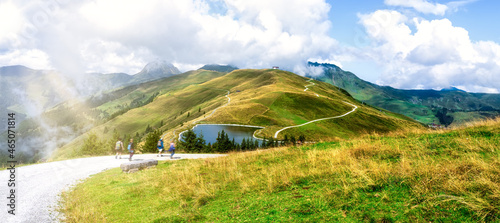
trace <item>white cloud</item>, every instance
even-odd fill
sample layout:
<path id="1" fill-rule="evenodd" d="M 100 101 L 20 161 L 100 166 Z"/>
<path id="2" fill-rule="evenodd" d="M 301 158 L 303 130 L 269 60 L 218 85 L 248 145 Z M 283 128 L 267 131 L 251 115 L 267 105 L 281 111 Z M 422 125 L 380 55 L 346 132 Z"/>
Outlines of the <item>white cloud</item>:
<path id="1" fill-rule="evenodd" d="M 17 49 L 9 51 L 0 54 L 0 66 L 11 65 L 22 65 L 33 68 L 46 69 L 53 69 L 49 60 L 48 55 L 44 52 L 38 49 Z"/>
<path id="2" fill-rule="evenodd" d="M 11 1 L 1 2 L 0 5 L 0 49 L 6 46 L 11 44 L 15 44 L 16 40 L 15 34 L 21 31 L 22 26 L 24 19 L 20 9 Z"/>
<path id="3" fill-rule="evenodd" d="M 85 63 L 87 72 L 100 72 L 105 71 L 111 73 L 117 73 L 126 71 L 130 74 L 138 73 L 148 62 L 155 60 L 155 58 L 147 48 L 129 48 L 118 42 L 112 42 L 94 39 L 95 40 L 88 40 L 83 43 L 80 49 L 81 56 Z"/>
<path id="4" fill-rule="evenodd" d="M 153 0 L 140 2 L 131 0 L 89 0 L 77 3 L 56 0 L 36 1 L 21 0 L 12 4 L 20 10 L 24 24 L 13 32 L 14 37 L 18 39 L 19 46 L 14 46 L 10 40 L 3 48 L 15 48 L 38 49 L 47 54 L 51 65 L 55 68 L 69 74 L 88 72 L 117 72 L 122 66 L 122 72 L 134 73 L 147 62 L 158 58 L 186 66 L 213 63 L 230 64 L 246 68 L 263 68 L 275 65 L 290 69 L 312 57 L 319 58 L 331 58 L 330 54 L 337 43 L 328 33 L 331 26 L 328 16 L 330 6 L 323 0 L 300 1 L 302 0 L 252 1 L 235 0 L 217 1 L 210 0 L 172 1 Z"/>
<path id="5" fill-rule="evenodd" d="M 422 13 L 440 15 L 444 15 L 449 8 L 445 5 L 438 3 L 433 3 L 429 2 L 426 0 L 385 0 L 385 4 L 391 6 L 397 6 L 413 8 L 417 11 Z"/>
<path id="6" fill-rule="evenodd" d="M 417 18 L 409 19 L 397 11 L 380 10 L 373 13 L 360 16 L 360 23 L 365 27 L 367 35 L 372 41 L 373 45 L 366 49 L 366 56 L 378 62 L 384 69 L 379 83 L 390 85 L 394 87 L 407 88 L 430 88 L 439 89 L 451 86 L 460 86 L 468 91 L 494 92 L 500 90 L 500 50 L 500 45 L 494 42 L 487 42 L 483 41 L 475 42 L 470 40 L 467 30 L 460 27 L 455 27 L 448 19 L 428 20 Z M 410 26 L 414 26 L 416 32 L 412 32 Z"/>

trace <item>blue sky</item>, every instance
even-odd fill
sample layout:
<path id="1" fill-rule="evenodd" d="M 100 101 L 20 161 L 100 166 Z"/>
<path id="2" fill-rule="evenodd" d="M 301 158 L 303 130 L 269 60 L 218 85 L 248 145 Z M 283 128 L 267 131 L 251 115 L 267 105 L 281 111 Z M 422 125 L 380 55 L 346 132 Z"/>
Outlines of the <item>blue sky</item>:
<path id="1" fill-rule="evenodd" d="M 500 17 L 495 10 L 499 9 L 500 2 L 492 0 L 457 0 L 453 1 L 417 0 L 372 0 L 358 1 L 336 0 L 191 0 L 177 1 L 151 0 L 147 1 L 125 0 L 85 0 L 77 2 L 58 0 L 0 0 L 0 66 L 20 64 L 37 69 L 55 69 L 70 76 L 78 76 L 87 72 L 109 73 L 114 72 L 138 73 L 149 61 L 164 60 L 172 63 L 182 71 L 196 69 L 207 63 L 231 64 L 243 68 L 264 68 L 278 66 L 302 75 L 313 72 L 306 65 L 307 60 L 334 63 L 373 83 L 407 89 L 439 89 L 454 86 L 467 91 L 498 93 L 500 89 L 500 31 L 496 24 Z"/>
<path id="2" fill-rule="evenodd" d="M 455 11 L 450 12 L 443 16 L 438 16 L 430 14 L 420 14 L 418 15 L 428 19 L 434 19 L 447 18 L 452 22 L 454 26 L 462 27 L 468 30 L 471 40 L 475 41 L 486 40 L 490 40 L 500 42 L 500 31 L 499 27 L 492 27 L 496 21 L 500 21 L 500 14 L 497 9 L 500 9 L 500 1 L 492 0 L 477 0 L 469 3 L 459 8 Z M 360 28 L 358 23 L 359 19 L 357 15 L 359 13 L 366 14 L 381 9 L 396 9 L 398 8 L 385 5 L 383 0 L 369 1 L 363 1 L 359 4 L 353 4 L 353 1 L 345 0 L 327 0 L 332 7 L 329 13 L 329 18 L 332 23 L 332 29 L 331 36 L 342 42 L 348 43 L 352 43 L 352 36 L 355 32 L 355 28 Z M 454 1 L 434 1 L 441 3 L 448 3 Z M 337 32 L 334 30 L 340 30 L 343 32 Z"/>
<path id="3" fill-rule="evenodd" d="M 328 2 L 331 6 L 329 14 L 329 19 L 332 23 L 331 36 L 343 45 L 351 47 L 356 47 L 373 44 L 366 32 L 366 27 L 360 23 L 360 15 L 366 15 L 381 10 L 397 11 L 407 16 L 431 21 L 444 20 L 449 20 L 452 26 L 462 28 L 467 32 L 469 40 L 473 43 L 488 41 L 500 43 L 500 30 L 494 26 L 495 21 L 500 21 L 500 15 L 497 11 L 500 6 L 500 2 L 492 0 L 450 1 L 400 1 L 403 2 L 413 2 L 416 4 L 424 2 L 432 4 L 440 4 L 448 6 L 448 10 L 441 14 L 440 13 L 424 12 L 412 7 L 397 5 L 397 1 L 391 5 L 387 4 L 388 1 L 363 1 L 363 3 L 355 4 L 351 1 L 341 0 L 329 0 Z M 428 88 L 426 84 L 414 85 L 398 85 L 384 77 L 384 68 L 371 59 L 364 60 L 360 59 L 351 61 L 343 61 L 342 67 L 355 73 L 364 79 L 381 84 L 385 84 L 405 88 Z M 459 86 L 472 79 L 473 74 L 459 74 L 469 76 L 466 81 L 461 82 L 459 81 L 446 81 L 444 82 L 471 91 L 498 92 L 498 76 L 497 69 L 493 69 L 490 78 L 494 83 L 490 89 L 481 88 L 481 86 L 471 87 Z M 412 33 L 417 32 L 416 26 L 411 23 L 406 23 L 410 29 Z M 444 87 L 443 82 L 430 88 L 438 89 Z M 457 79 L 456 74 L 449 78 Z M 365 38 L 369 41 L 358 41 Z M 496 66 L 498 66 L 498 60 L 496 59 Z M 411 79 L 407 82 L 414 82 Z"/>

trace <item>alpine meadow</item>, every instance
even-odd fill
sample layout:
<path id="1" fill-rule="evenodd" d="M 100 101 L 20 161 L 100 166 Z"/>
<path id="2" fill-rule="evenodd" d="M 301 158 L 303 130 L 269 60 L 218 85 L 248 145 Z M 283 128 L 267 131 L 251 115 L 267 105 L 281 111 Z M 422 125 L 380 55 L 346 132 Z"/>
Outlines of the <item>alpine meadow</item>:
<path id="1" fill-rule="evenodd" d="M 374 0 L 347 1 L 333 0 L 150 0 L 146 1 L 126 0 L 0 0 L 0 164 L 0 195 L 3 199 L 0 222 L 136 223 L 209 222 L 366 222 L 374 223 L 500 222 L 500 32 L 498 28 L 500 1 L 474 0 Z"/>

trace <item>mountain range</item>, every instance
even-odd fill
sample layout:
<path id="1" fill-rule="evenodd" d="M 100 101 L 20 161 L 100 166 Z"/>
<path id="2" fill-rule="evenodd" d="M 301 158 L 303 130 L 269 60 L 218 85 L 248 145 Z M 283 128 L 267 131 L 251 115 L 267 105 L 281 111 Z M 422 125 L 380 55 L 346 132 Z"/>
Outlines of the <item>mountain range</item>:
<path id="1" fill-rule="evenodd" d="M 344 117 L 333 120 L 327 120 L 282 131 L 277 137 L 282 140 L 285 134 L 294 136 L 305 135 L 310 141 L 331 140 L 347 138 L 374 132 L 382 133 L 409 128 L 423 128 L 419 123 L 404 116 L 359 103 L 346 92 L 326 83 L 309 79 L 287 71 L 268 69 L 258 70 L 240 69 L 229 72 L 222 72 L 200 69 L 138 85 L 131 86 L 104 94 L 101 99 L 95 98 L 87 102 L 85 106 L 66 105 L 57 107 L 46 114 L 53 120 L 60 120 L 65 114 L 68 118 L 57 125 L 75 125 L 75 119 L 83 120 L 79 124 L 89 123 L 86 118 L 93 117 L 95 124 L 84 133 L 58 149 L 52 156 L 54 160 L 89 155 L 110 154 L 112 145 L 102 147 L 91 153 L 82 149 L 82 145 L 89 139 L 107 144 L 119 136 L 126 139 L 133 138 L 138 142 L 143 141 L 151 129 L 157 129 L 168 139 L 175 139 L 179 133 L 193 127 L 195 123 L 252 125 L 264 127 L 255 136 L 262 138 L 272 138 L 280 130 L 286 127 L 304 124 L 314 120 L 345 115 Z M 86 111 L 76 118 L 67 115 L 76 113 L 75 109 L 80 112 Z M 101 117 L 107 117 L 100 123 Z M 74 129 L 82 129 L 82 125 Z"/>
<path id="2" fill-rule="evenodd" d="M 204 122 L 208 123 L 257 125 L 265 127 L 257 136 L 268 138 L 284 127 L 304 124 L 312 120 L 345 114 L 355 107 L 360 107 L 357 111 L 341 119 L 285 130 L 287 134 L 303 134 L 314 140 L 332 140 L 351 137 L 372 132 L 386 132 L 409 128 L 421 128 L 421 124 L 452 125 L 499 115 L 500 98 L 499 94 L 481 94 L 465 92 L 457 89 L 431 90 L 402 90 L 370 83 L 332 64 L 309 63 L 310 67 L 322 69 L 323 73 L 304 77 L 285 71 L 270 69 L 257 70 L 241 69 L 227 65 L 206 65 L 199 69 L 180 74 L 173 65 L 163 62 L 155 62 L 147 65 L 134 76 L 122 73 L 104 74 L 88 74 L 82 83 L 54 71 L 40 71 L 21 66 L 0 67 L 1 84 L 2 106 L 28 120 L 18 119 L 19 137 L 31 140 L 23 140 L 24 146 L 32 151 L 26 155 L 26 160 L 37 160 L 51 155 L 54 160 L 87 155 L 79 149 L 89 135 L 97 134 L 103 143 L 120 136 L 124 138 L 135 137 L 140 143 L 152 128 L 160 129 L 165 135 L 175 135 L 189 127 L 194 120 L 205 118 Z M 231 103 L 211 116 L 205 116 L 227 102 L 226 91 L 230 93 Z M 39 114 L 27 112 L 30 108 L 42 110 Z M 98 154 L 106 154 L 111 152 L 105 149 Z"/>
<path id="3" fill-rule="evenodd" d="M 306 76 L 329 83 L 346 90 L 350 94 L 359 101 L 405 115 L 425 124 L 446 126 L 463 124 L 471 121 L 496 117 L 500 115 L 500 94 L 471 93 L 455 88 L 448 88 L 440 91 L 434 90 L 407 90 L 397 89 L 387 86 L 381 86 L 362 80 L 352 73 L 344 70 L 333 64 L 309 62 L 310 67 L 323 69 L 319 74 Z"/>
<path id="4" fill-rule="evenodd" d="M 164 61 L 156 61 L 146 65 L 140 72 L 134 75 L 130 75 L 123 73 L 109 73 L 105 74 L 97 73 L 90 73 L 79 75 L 69 75 L 50 70 L 35 70 L 21 65 L 0 67 L 0 106 L 8 112 L 15 112 L 18 116 L 18 120 L 21 121 L 27 116 L 32 116 L 40 114 L 45 111 L 64 101 L 70 100 L 76 98 L 83 98 L 103 92 L 126 86 L 134 85 L 153 80 L 179 74 L 179 70 L 171 64 Z"/>

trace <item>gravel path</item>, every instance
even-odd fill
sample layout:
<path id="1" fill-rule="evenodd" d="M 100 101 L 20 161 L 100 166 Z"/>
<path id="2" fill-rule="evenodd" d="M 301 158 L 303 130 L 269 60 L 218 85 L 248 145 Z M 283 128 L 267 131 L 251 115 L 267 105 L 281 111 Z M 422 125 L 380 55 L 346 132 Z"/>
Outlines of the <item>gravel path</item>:
<path id="1" fill-rule="evenodd" d="M 8 214 L 9 207 L 5 205 L 10 201 L 6 198 L 10 196 L 9 189 L 7 185 L 10 174 L 8 170 L 0 171 L 0 193 L 1 203 L 0 222 L 35 222 L 39 223 L 44 222 L 57 222 L 58 214 L 55 210 L 57 206 L 59 195 L 63 190 L 66 190 L 80 181 L 92 175 L 108 169 L 118 167 L 123 163 L 128 162 L 128 154 L 121 157 L 124 159 L 116 159 L 112 156 L 85 158 L 39 164 L 15 168 L 16 192 L 16 199 L 15 216 Z M 184 159 L 212 158 L 224 155 L 216 154 L 175 154 L 174 157 Z M 144 155 L 134 155 L 134 160 L 141 159 L 147 159 L 170 160 L 167 154 L 160 158 L 153 154 L 146 154 Z"/>
<path id="2" fill-rule="evenodd" d="M 325 120 L 334 119 L 340 118 L 350 114 L 350 113 L 354 112 L 358 108 L 357 106 L 350 103 L 344 101 L 344 103 L 351 105 L 353 108 L 352 110 L 342 115 L 331 117 L 323 118 L 314 120 L 298 125 L 285 127 L 279 130 L 275 133 L 274 138 L 277 138 L 280 132 L 281 132 L 287 129 L 299 127 L 312 123 Z M 309 90 L 308 86 L 313 86 L 316 84 L 312 82 L 313 80 L 314 79 L 310 79 L 306 82 L 309 82 L 310 84 L 303 87 L 305 87 L 304 91 L 305 91 Z M 320 97 L 317 93 L 313 93 L 318 97 Z"/>

